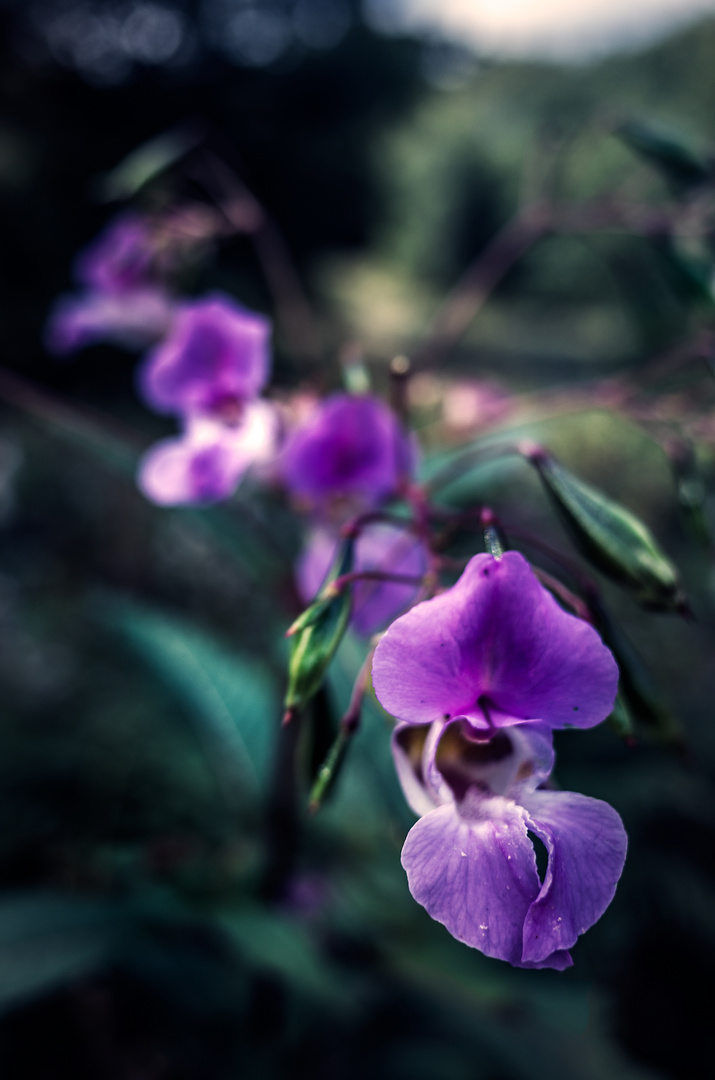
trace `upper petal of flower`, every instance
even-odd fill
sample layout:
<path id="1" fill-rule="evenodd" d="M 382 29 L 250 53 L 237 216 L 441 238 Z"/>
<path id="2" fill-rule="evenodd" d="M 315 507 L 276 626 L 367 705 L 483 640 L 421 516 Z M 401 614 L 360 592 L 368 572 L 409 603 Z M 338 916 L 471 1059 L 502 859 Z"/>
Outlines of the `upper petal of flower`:
<path id="1" fill-rule="evenodd" d="M 528 815 L 527 826 L 543 840 L 549 855 L 547 870 L 541 889 L 528 911 L 524 926 L 522 960 L 539 963 L 555 951 L 570 948 L 579 936 L 598 920 L 612 900 L 623 868 L 627 845 L 627 838 L 620 816 L 607 803 L 572 792 L 536 791 L 520 799 Z"/>
<path id="2" fill-rule="evenodd" d="M 268 341 L 271 326 L 264 317 L 242 309 L 227 297 L 215 296 L 199 301 L 177 305 L 175 320 L 170 334 L 147 358 L 139 372 L 139 390 L 150 406 L 161 412 L 173 412 L 181 415 L 202 414 L 223 418 L 227 410 L 232 413 L 244 403 L 257 396 L 267 381 L 270 363 Z"/>
<path id="3" fill-rule="evenodd" d="M 497 725 L 537 719 L 552 727 L 569 726 L 590 727 L 607 717 L 616 694 L 618 671 L 613 657 L 591 626 L 564 611 L 540 584 L 521 554 L 507 551 L 499 560 L 487 554 L 473 557 L 458 582 L 444 594 L 416 606 L 392 624 L 377 647 L 373 668 L 373 681 L 377 697 L 386 710 L 405 721 L 415 723 L 431 722 L 441 716 L 472 716 L 482 710 Z"/>
<path id="4" fill-rule="evenodd" d="M 154 257 L 154 250 L 147 221 L 142 215 L 129 212 L 120 215 L 110 222 L 94 241 L 79 254 L 75 263 L 75 276 L 79 283 L 93 290 L 115 293 L 131 291 L 148 283 Z"/>
<path id="5" fill-rule="evenodd" d="M 533 847 L 527 836 L 526 813 L 512 801 L 501 798 L 475 800 L 469 820 L 462 817 L 454 805 L 444 805 L 426 814 L 410 829 L 402 853 L 402 864 L 407 873 L 410 892 L 432 917 L 443 924 L 455 938 L 490 955 L 519 966 L 522 960 L 524 919 L 539 891 L 539 881 Z"/>
<path id="6" fill-rule="evenodd" d="M 375 505 L 395 491 L 401 478 L 411 473 L 414 462 L 414 449 L 391 410 L 380 400 L 370 395 L 335 394 L 324 401 L 313 416 L 287 440 L 282 457 L 282 470 L 284 481 L 293 495 L 319 503 L 340 496 L 359 496 L 366 505 Z"/>

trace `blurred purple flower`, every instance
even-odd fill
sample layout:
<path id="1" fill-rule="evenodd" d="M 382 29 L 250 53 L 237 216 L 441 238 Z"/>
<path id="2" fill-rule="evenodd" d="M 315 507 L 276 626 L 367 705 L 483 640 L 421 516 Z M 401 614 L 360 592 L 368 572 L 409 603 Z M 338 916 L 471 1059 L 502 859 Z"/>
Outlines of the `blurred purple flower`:
<path id="1" fill-rule="evenodd" d="M 61 297 L 56 303 L 50 315 L 45 333 L 45 344 L 49 351 L 57 355 L 63 355 L 99 341 L 110 341 L 131 350 L 144 348 L 162 337 L 170 328 L 175 304 L 161 288 L 148 286 L 120 293 L 93 292 Z"/>
<path id="2" fill-rule="evenodd" d="M 362 530 L 356 542 L 354 571 L 359 572 L 374 570 L 418 577 L 425 575 L 427 567 L 427 553 L 423 544 L 414 536 L 397 526 L 385 523 L 375 523 Z M 367 637 L 381 629 L 414 601 L 419 587 L 410 584 L 374 581 L 364 581 L 354 584 L 351 623 L 356 632 Z M 312 531 L 296 568 L 298 590 L 304 601 L 309 604 L 319 590 L 335 556 L 338 540 L 335 533 L 323 527 L 318 527 Z"/>
<path id="3" fill-rule="evenodd" d="M 372 676 L 377 696 L 386 710 L 407 723 L 430 723 L 438 719 L 465 719 L 478 732 L 536 720 L 552 728 L 573 726 L 587 728 L 599 723 L 610 713 L 617 690 L 618 670 L 612 655 L 589 624 L 564 611 L 538 581 L 522 554 L 507 551 L 499 560 L 485 553 L 472 558 L 457 583 L 443 594 L 416 606 L 393 623 L 376 649 Z"/>
<path id="4" fill-rule="evenodd" d="M 413 472 L 415 457 L 414 446 L 387 405 L 377 398 L 369 395 L 336 394 L 325 399 L 311 418 L 288 438 L 282 454 L 282 473 L 285 484 L 293 495 L 321 509 L 336 499 L 347 499 L 353 508 L 364 508 L 376 505 L 397 491 L 401 481 Z"/>
<path id="5" fill-rule="evenodd" d="M 252 402 L 245 407 L 240 424 L 234 426 L 201 417 L 189 418 L 183 436 L 163 440 L 151 447 L 141 461 L 138 476 L 139 489 L 151 501 L 160 505 L 206 504 L 230 498 L 247 469 L 268 459 L 273 454 L 276 436 L 276 417 L 273 407 L 267 401 Z"/>
<path id="6" fill-rule="evenodd" d="M 270 365 L 269 343 L 270 323 L 261 316 L 243 309 L 226 296 L 214 295 L 205 299 L 176 305 L 174 322 L 166 339 L 148 355 L 139 372 L 140 392 L 148 404 L 156 410 L 185 416 L 202 415 L 231 424 L 239 420 L 245 404 L 256 397 L 267 382 Z"/>
<path id="7" fill-rule="evenodd" d="M 152 270 L 155 257 L 155 246 L 147 218 L 136 213 L 129 212 L 116 217 L 99 235 L 93 242 L 78 255 L 74 268 L 75 276 L 79 283 L 93 291 L 116 294 L 134 291 L 152 283 L 153 277 Z"/>
<path id="8" fill-rule="evenodd" d="M 401 858 L 412 896 L 458 940 L 518 967 L 565 969 L 573 963 L 568 951 L 578 937 L 598 920 L 613 898 L 626 856 L 627 838 L 620 817 L 608 804 L 573 792 L 539 790 L 554 768 L 550 729 L 541 724 L 525 724 L 501 730 L 477 731 L 468 719 L 440 719 L 425 725 L 399 724 L 393 735 L 393 755 L 407 801 L 420 817 L 407 836 Z M 548 862 L 541 881 L 529 831 L 546 847 Z"/>

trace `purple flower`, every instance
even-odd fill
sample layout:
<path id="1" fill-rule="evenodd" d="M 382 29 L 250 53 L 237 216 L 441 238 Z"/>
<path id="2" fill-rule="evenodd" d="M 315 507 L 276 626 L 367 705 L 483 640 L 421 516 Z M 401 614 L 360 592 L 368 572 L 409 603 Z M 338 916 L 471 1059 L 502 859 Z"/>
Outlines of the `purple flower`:
<path id="1" fill-rule="evenodd" d="M 205 299 L 177 305 L 175 318 L 168 336 L 147 358 L 139 373 L 140 390 L 147 403 L 159 412 L 175 413 L 181 416 L 202 415 L 232 423 L 239 419 L 244 405 L 258 395 L 268 380 L 270 361 L 268 340 L 271 326 L 262 316 L 244 310 L 227 297 L 215 295 Z"/>
<path id="2" fill-rule="evenodd" d="M 335 394 L 324 401 L 313 416 L 287 440 L 282 457 L 282 472 L 285 483 L 293 495 L 321 507 L 335 499 L 348 499 L 354 506 L 365 507 L 376 505 L 397 491 L 402 479 L 410 475 L 414 465 L 414 448 L 392 411 L 381 400 L 369 395 Z"/>
<path id="3" fill-rule="evenodd" d="M 362 530 L 356 542 L 354 571 L 359 572 L 374 570 L 418 577 L 424 576 L 427 568 L 427 553 L 422 543 L 408 532 L 392 524 L 375 523 Z M 358 634 L 368 637 L 385 626 L 393 618 L 413 602 L 418 590 L 418 585 L 378 581 L 365 581 L 354 584 L 351 624 Z M 297 584 L 301 596 L 307 604 L 316 596 L 335 556 L 338 540 L 333 532 L 322 526 L 312 531 L 296 568 Z"/>
<path id="4" fill-rule="evenodd" d="M 523 556 L 509 551 L 499 559 L 487 554 L 473 557 L 455 587 L 417 606 L 394 622 L 376 648 L 372 682 L 381 705 L 401 720 L 392 742 L 398 773 L 410 805 L 421 817 L 409 833 L 401 855 L 412 895 L 459 940 L 518 966 L 565 968 L 572 962 L 567 950 L 601 915 L 612 898 L 625 859 L 626 839 L 620 818 L 607 804 L 573 793 L 538 790 L 552 770 L 551 728 L 569 726 L 590 727 L 608 716 L 616 694 L 618 671 L 613 658 L 591 626 L 565 612 L 539 583 Z M 545 877 L 540 880 L 529 830 L 541 840 L 549 854 Z"/>
<path id="5" fill-rule="evenodd" d="M 170 327 L 175 304 L 161 288 L 148 286 L 120 293 L 91 292 L 60 298 L 51 312 L 45 334 L 45 343 L 49 351 L 58 356 L 106 339 L 131 350 L 144 348 L 163 336 Z"/>
<path id="6" fill-rule="evenodd" d="M 412 896 L 458 940 L 518 967 L 565 969 L 573 963 L 568 948 L 601 916 L 612 899 L 625 861 L 627 838 L 619 815 L 606 803 L 573 792 L 539 790 L 554 766 L 550 730 L 542 724 L 523 725 L 488 732 L 476 730 L 467 719 L 437 721 L 424 725 L 399 724 L 393 735 L 393 752 L 398 774 L 408 801 L 420 818 L 407 835 L 401 858 Z M 544 844 L 549 859 L 541 880 L 529 831 Z"/>
<path id="7" fill-rule="evenodd" d="M 78 255 L 74 269 L 77 281 L 94 292 L 115 293 L 131 292 L 150 283 L 152 279 L 152 268 L 156 253 L 147 219 L 139 214 L 129 212 L 114 219 L 91 244 Z"/>
<path id="8" fill-rule="evenodd" d="M 500 560 L 484 553 L 473 558 L 456 584 L 440 596 L 420 604 L 394 622 L 378 645 L 373 666 L 373 681 L 377 697 L 388 712 L 408 723 L 430 723 L 438 719 L 465 719 L 477 730 L 487 730 L 537 720 L 552 728 L 572 726 L 588 728 L 604 720 L 613 706 L 619 673 L 613 657 L 590 625 L 564 611 L 538 581 L 524 558 L 517 552 L 506 552 Z"/>
<path id="9" fill-rule="evenodd" d="M 191 418 L 182 436 L 161 441 L 149 449 L 140 463 L 138 482 L 141 491 L 149 500 L 161 505 L 206 504 L 230 498 L 248 467 L 268 459 L 273 452 L 276 434 L 276 420 L 273 408 L 265 401 L 246 405 L 240 425 L 231 426 L 204 418 Z"/>

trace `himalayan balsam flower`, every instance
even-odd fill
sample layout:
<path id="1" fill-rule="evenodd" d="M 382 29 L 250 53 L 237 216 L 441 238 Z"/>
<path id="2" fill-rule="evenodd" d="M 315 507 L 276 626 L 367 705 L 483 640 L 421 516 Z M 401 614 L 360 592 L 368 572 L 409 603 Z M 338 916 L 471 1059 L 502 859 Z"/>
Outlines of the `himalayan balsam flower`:
<path id="1" fill-rule="evenodd" d="M 608 804 L 573 793 L 539 790 L 553 768 L 550 730 L 565 726 L 591 727 L 607 717 L 616 695 L 618 672 L 613 658 L 590 626 L 563 611 L 540 584 L 521 555 L 509 551 L 499 561 L 490 555 L 473 557 L 456 586 L 395 620 L 377 647 L 372 680 L 381 705 L 402 721 L 395 732 L 394 751 L 399 775 L 411 806 L 421 816 L 408 835 L 401 858 L 413 896 L 459 940 L 517 966 L 564 968 L 572 963 L 567 949 L 598 919 L 612 899 L 625 857 L 626 838 L 620 818 Z M 541 839 L 548 853 L 548 866 L 541 882 L 529 831 Z"/>
<path id="2" fill-rule="evenodd" d="M 139 214 L 129 212 L 114 219 L 93 242 L 78 255 L 74 269 L 76 279 L 81 285 L 98 292 L 117 294 L 131 292 L 150 283 L 153 277 L 152 270 L 155 257 L 155 247 L 147 219 Z"/>
<path id="3" fill-rule="evenodd" d="M 423 544 L 409 532 L 389 523 L 373 523 L 361 531 L 355 545 L 354 572 L 377 571 L 422 578 L 427 568 L 427 553 Z M 353 597 L 351 624 L 357 633 L 367 637 L 386 626 L 388 622 L 415 601 L 418 588 L 415 584 L 364 580 L 352 585 Z M 334 532 L 324 527 L 317 527 L 310 534 L 296 569 L 298 589 L 304 601 L 308 603 L 315 597 L 335 557 L 338 541 Z"/>
<path id="4" fill-rule="evenodd" d="M 45 334 L 45 343 L 51 353 L 62 355 L 101 341 L 109 341 L 131 350 L 145 348 L 168 332 L 175 304 L 154 275 L 155 246 L 146 219 L 135 213 L 119 216 L 77 258 L 74 269 L 75 277 L 84 290 L 77 294 L 60 297 L 51 312 Z"/>
<path id="5" fill-rule="evenodd" d="M 159 505 L 208 504 L 224 500 L 231 496 L 248 468 L 270 458 L 275 444 L 275 412 L 267 402 L 258 401 L 246 406 L 240 424 L 234 427 L 204 418 L 189 419 L 183 436 L 159 441 L 145 454 L 139 467 L 138 482 L 141 491 L 149 500 Z"/>
<path id="6" fill-rule="evenodd" d="M 270 326 L 267 319 L 240 307 L 227 297 L 214 295 L 207 298 L 178 305 L 170 333 L 147 358 L 139 372 L 140 391 L 148 404 L 157 411 L 184 416 L 201 415 L 230 423 L 239 421 L 244 404 L 258 396 L 268 380 L 270 364 L 269 344 Z"/>
<path id="7" fill-rule="evenodd" d="M 182 436 L 160 442 L 148 451 L 140 466 L 138 483 L 145 496 L 162 506 L 214 502 L 229 498 L 249 466 L 267 460 L 272 455 L 276 438 L 275 414 L 269 403 L 255 401 L 268 379 L 270 360 L 268 341 L 270 329 L 267 319 L 239 307 L 227 297 L 215 296 L 179 305 L 169 336 L 149 355 L 139 373 L 141 391 L 146 401 L 158 411 L 176 413 L 186 426 Z"/>
<path id="8" fill-rule="evenodd" d="M 335 394 L 325 400 L 308 420 L 288 438 L 282 457 L 282 471 L 284 482 L 293 495 L 322 510 L 336 500 L 347 500 L 353 509 L 374 507 L 394 493 L 402 480 L 411 473 L 414 465 L 414 448 L 387 404 L 370 395 Z"/>

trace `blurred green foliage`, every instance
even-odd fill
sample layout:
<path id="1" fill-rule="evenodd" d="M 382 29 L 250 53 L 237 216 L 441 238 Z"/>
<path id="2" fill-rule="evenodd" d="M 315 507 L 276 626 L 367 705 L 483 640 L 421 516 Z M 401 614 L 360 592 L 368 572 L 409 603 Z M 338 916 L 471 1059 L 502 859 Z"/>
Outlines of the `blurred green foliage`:
<path id="1" fill-rule="evenodd" d="M 278 491 L 246 487 L 229 504 L 206 511 L 161 511 L 145 503 L 132 484 L 136 447 L 162 428 L 133 401 L 131 360 L 99 346 L 65 366 L 54 366 L 41 349 L 41 326 L 52 297 L 69 286 L 71 257 L 105 219 L 87 194 L 137 143 L 197 114 L 226 141 L 247 181 L 279 220 L 318 307 L 328 343 L 355 334 L 364 345 L 378 386 L 386 382 L 385 360 L 415 344 L 444 292 L 543 182 L 568 203 L 614 193 L 652 207 L 673 196 L 664 179 L 613 135 L 615 125 L 633 115 L 671 129 L 699 154 L 714 141 L 715 23 L 706 23 L 646 52 L 579 69 L 483 61 L 469 85 L 446 95 L 420 82 L 420 44 L 377 38 L 361 26 L 337 48 L 293 68 L 250 72 L 217 64 L 163 80 L 146 75 L 125 86 L 96 88 L 9 49 L 0 80 L 7 119 L 0 128 L 1 213 L 6 235 L 0 305 L 8 332 L 4 362 L 44 385 L 43 408 L 3 406 L 0 451 L 0 685 L 2 693 L 0 776 L 0 1072 L 5 1079 L 198 1080 L 240 1077 L 444 1080 L 638 1080 L 706 1075 L 709 1050 L 708 980 L 715 956 L 715 741 L 712 722 L 713 563 L 707 528 L 694 540 L 680 521 L 668 462 L 651 432 L 596 408 L 570 412 L 528 398 L 508 421 L 508 436 L 543 440 L 571 468 L 643 517 L 681 568 L 699 623 L 649 618 L 606 583 L 602 626 L 617 623 L 630 657 L 636 733 L 680 721 L 678 749 L 643 740 L 632 750 L 609 729 L 559 736 L 559 783 L 616 805 L 630 832 L 630 855 L 614 905 L 575 951 L 576 968 L 567 973 L 513 971 L 456 943 L 411 900 L 398 859 L 411 818 L 391 768 L 388 720 L 370 700 L 337 783 L 316 818 L 306 815 L 307 784 L 285 765 L 295 751 L 305 777 L 323 761 L 364 654 L 364 643 L 345 637 L 304 731 L 280 728 L 287 651 L 282 635 L 299 611 L 290 570 L 300 544 L 299 525 Z M 426 476 L 452 457 L 432 416 L 452 381 L 497 376 L 510 392 L 576 385 L 596 372 L 629 372 L 710 317 L 702 298 L 676 289 L 653 244 L 621 234 L 549 237 L 515 267 L 437 375 L 447 381 L 414 408 L 426 449 Z M 491 463 L 468 470 L 443 496 L 455 508 L 488 498 L 504 523 L 565 551 L 569 543 L 526 467 Z M 268 304 L 253 255 L 239 238 L 194 286 L 233 288 L 246 304 Z M 687 468 L 702 486 L 701 516 L 712 523 L 713 444 L 704 439 Z M 285 342 L 279 338 L 278 383 L 282 389 L 305 381 Z M 478 550 L 479 536 L 465 528 L 454 540 L 455 557 Z M 687 395 L 687 377 L 667 375 L 665 391 Z M 519 544 L 533 558 L 549 559 L 527 538 Z M 697 387 L 704 415 L 715 402 Z"/>

